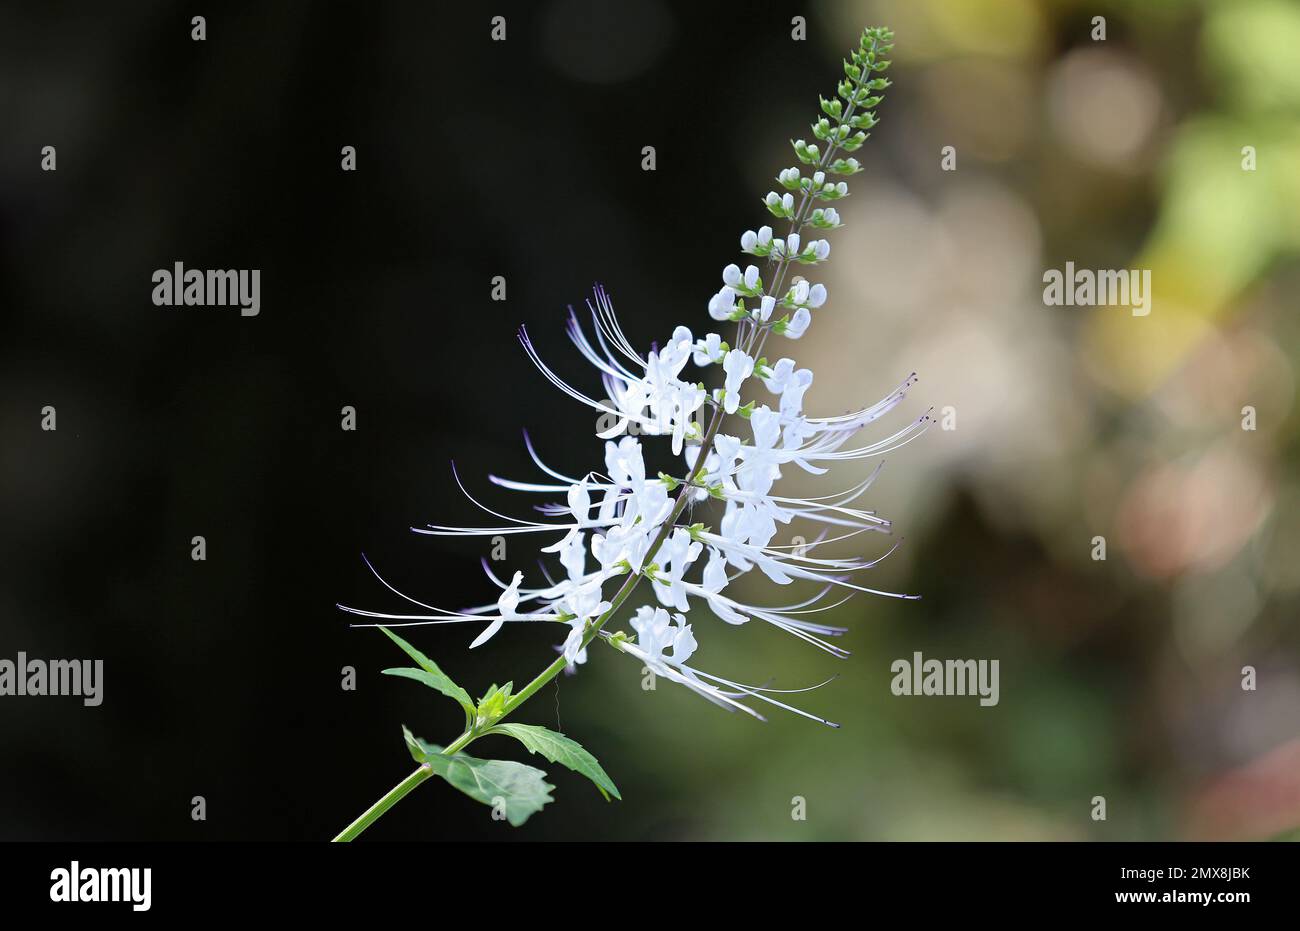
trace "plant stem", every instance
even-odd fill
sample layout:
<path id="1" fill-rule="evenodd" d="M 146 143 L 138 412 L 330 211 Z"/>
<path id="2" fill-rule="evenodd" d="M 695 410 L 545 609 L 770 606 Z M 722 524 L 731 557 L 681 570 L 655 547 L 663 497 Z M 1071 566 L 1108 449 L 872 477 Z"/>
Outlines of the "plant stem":
<path id="1" fill-rule="evenodd" d="M 413 789 L 433 774 L 432 768 L 427 763 L 422 765 L 386 794 L 334 838 L 334 842 L 345 842 L 353 840 L 397 802 Z"/>
<path id="2" fill-rule="evenodd" d="M 414 788 L 434 774 L 432 768 L 426 763 L 417 768 L 414 772 L 393 788 L 334 838 L 332 842 L 347 842 L 353 840 L 384 814 Z M 442 751 L 442 755 L 452 755 L 465 747 L 479 735 L 470 730 L 464 733 Z"/>

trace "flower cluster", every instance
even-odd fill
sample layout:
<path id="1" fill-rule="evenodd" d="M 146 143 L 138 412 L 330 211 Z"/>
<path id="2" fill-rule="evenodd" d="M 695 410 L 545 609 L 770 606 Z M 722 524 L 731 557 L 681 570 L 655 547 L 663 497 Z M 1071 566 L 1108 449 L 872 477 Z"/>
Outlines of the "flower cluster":
<path id="1" fill-rule="evenodd" d="M 526 584 L 523 572 L 502 580 L 484 560 L 484 571 L 501 592 L 496 602 L 457 612 L 413 602 L 429 613 L 399 615 L 356 611 L 385 621 L 482 624 L 470 647 L 479 647 L 509 623 L 552 623 L 569 628 L 559 649 L 569 672 L 587 660 L 587 646 L 598 636 L 655 672 L 725 707 L 759 715 L 746 701 L 756 700 L 824 720 L 785 704 L 776 690 L 734 682 L 696 668 L 697 638 L 707 640 L 709 624 L 767 623 L 837 657 L 847 654 L 831 641 L 844 630 L 814 619 L 858 591 L 907 598 L 864 586 L 857 575 L 893 550 L 871 559 L 825 557 L 824 546 L 865 533 L 888 531 L 889 523 L 858 504 L 879 470 L 840 492 L 805 499 L 779 494 L 778 481 L 793 468 L 820 476 L 839 461 L 875 458 L 906 444 L 927 427 L 928 414 L 873 442 L 857 440 L 861 431 L 901 403 L 913 377 L 874 405 L 834 416 L 811 416 L 804 411 L 814 372 L 783 353 L 765 354 L 769 338 L 799 340 L 827 302 L 827 288 L 795 272 L 827 261 L 832 248 L 825 236 L 842 225 L 835 203 L 848 196 L 847 178 L 863 169 L 852 156 L 875 125 L 892 38 L 888 30 L 868 29 L 847 61 L 835 98 L 821 100 L 822 117 L 810 127 L 815 141 L 792 141 L 798 164 L 781 171 L 763 202 L 784 235 L 765 225 L 740 236 L 740 248 L 755 264 L 728 264 L 707 307 L 710 320 L 736 324 L 731 338 L 678 325 L 667 341 L 642 355 L 625 336 L 603 287 L 588 304 L 590 326 L 571 311 L 566 329 L 575 348 L 597 371 L 603 392 L 587 392 L 560 378 L 540 357 L 524 329 L 519 341 L 542 374 L 568 396 L 601 413 L 604 468 L 574 477 L 547 466 L 525 434 L 528 451 L 543 477 L 533 482 L 490 476 L 496 486 L 545 498 L 532 518 L 509 517 L 470 500 L 499 520 L 485 527 L 426 525 L 418 533 L 455 536 L 539 535 L 559 567 Z M 778 586 L 811 581 L 812 593 L 777 605 L 748 603 L 735 593 L 734 580 L 755 568 Z M 675 471 L 651 472 L 639 437 L 669 437 Z M 606 622 L 635 595 L 641 596 L 631 615 L 632 635 L 606 630 Z M 715 525 L 684 520 L 686 508 L 711 504 Z M 798 524 L 800 544 L 775 543 L 782 528 Z"/>

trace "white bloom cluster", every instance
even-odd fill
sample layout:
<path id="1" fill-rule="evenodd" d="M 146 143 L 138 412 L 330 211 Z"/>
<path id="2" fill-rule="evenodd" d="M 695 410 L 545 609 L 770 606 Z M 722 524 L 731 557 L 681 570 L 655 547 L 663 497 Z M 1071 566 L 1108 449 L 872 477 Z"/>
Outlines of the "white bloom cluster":
<path id="1" fill-rule="evenodd" d="M 470 646 L 481 646 L 507 623 L 546 621 L 570 628 L 560 649 L 570 670 L 585 661 L 587 645 L 599 635 L 652 670 L 724 706 L 756 714 L 742 699 L 757 699 L 823 721 L 783 703 L 776 690 L 745 685 L 703 672 L 690 664 L 697 651 L 697 626 L 763 621 L 837 657 L 848 654 L 829 640 L 844 630 L 808 618 L 843 603 L 831 594 L 863 592 L 907 598 L 861 585 L 856 576 L 893 550 L 870 559 L 824 557 L 822 547 L 863 533 L 889 531 L 889 522 L 856 505 L 880 469 L 840 492 L 807 499 L 780 495 L 776 485 L 790 466 L 819 476 L 839 461 L 876 458 L 915 439 L 929 422 L 928 413 L 875 442 L 854 442 L 857 434 L 902 402 L 913 376 L 875 405 L 836 416 L 814 418 L 803 411 L 814 373 L 787 356 L 770 362 L 762 353 L 770 335 L 799 340 L 828 298 L 824 285 L 789 276 L 796 265 L 816 265 L 830 257 L 829 242 L 803 234 L 837 229 L 841 216 L 826 203 L 847 196 L 847 184 L 826 177 L 860 171 L 857 159 L 836 158 L 837 150 L 855 151 L 874 122 L 872 92 L 888 84 L 872 74 L 885 69 L 864 37 L 863 49 L 848 62 L 839 100 L 821 102 L 827 116 L 812 127 L 822 145 L 794 142 L 795 154 L 812 172 L 789 167 L 776 178 L 785 193 L 771 192 L 763 200 L 772 215 L 790 222 L 783 238 L 768 225 L 741 235 L 740 248 L 766 266 L 728 264 L 707 309 L 711 320 L 737 324 L 731 344 L 714 331 L 699 336 L 679 325 L 664 344 L 642 356 L 626 337 L 602 287 L 589 304 L 590 330 L 571 311 L 566 330 L 576 349 L 598 371 L 605 395 L 599 399 L 565 382 L 541 359 L 524 329 L 519 340 L 538 369 L 565 394 L 602 413 L 605 468 L 579 476 L 567 475 L 544 464 L 526 435 L 527 449 L 546 480 L 534 482 L 489 477 L 508 490 L 553 497 L 537 508 L 541 519 L 512 518 L 475 503 L 504 522 L 487 527 L 426 526 L 419 533 L 459 536 L 542 535 L 561 569 L 528 586 L 518 571 L 508 583 L 483 566 L 502 593 L 495 603 L 457 612 L 417 603 L 434 614 L 398 615 L 358 612 L 372 617 L 420 623 L 481 623 L 485 627 Z M 811 595 L 776 606 L 747 603 L 734 594 L 734 579 L 755 568 L 779 586 L 813 582 Z M 670 437 L 675 473 L 648 472 L 641 441 L 632 434 Z M 636 593 L 651 598 L 632 613 L 633 636 L 605 631 L 605 623 Z M 702 508 L 716 501 L 716 528 L 683 520 L 687 506 Z M 797 524 L 805 545 L 775 543 L 781 528 Z M 688 364 L 705 372 L 685 378 Z"/>

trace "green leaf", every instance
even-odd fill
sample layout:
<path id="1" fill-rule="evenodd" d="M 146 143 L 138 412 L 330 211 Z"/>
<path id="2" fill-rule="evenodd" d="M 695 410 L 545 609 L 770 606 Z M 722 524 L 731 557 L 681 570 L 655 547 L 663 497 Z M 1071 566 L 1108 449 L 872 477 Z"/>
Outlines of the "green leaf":
<path id="1" fill-rule="evenodd" d="M 506 734 L 519 740 L 530 752 L 539 753 L 551 762 L 560 764 L 590 779 L 607 799 L 611 796 L 621 800 L 621 795 L 612 781 L 594 757 L 578 743 L 565 735 L 540 726 L 512 723 L 494 726 L 492 732 Z"/>
<path id="2" fill-rule="evenodd" d="M 489 806 L 496 806 L 499 800 L 504 804 L 506 818 L 513 827 L 521 826 L 533 814 L 553 800 L 550 793 L 554 787 L 544 781 L 546 773 L 528 765 L 512 761 L 483 760 L 460 753 L 448 756 L 442 754 L 441 748 L 415 737 L 407 728 L 402 728 L 409 751 L 417 762 L 429 765 L 436 774 L 470 797 Z"/>
<path id="3" fill-rule="evenodd" d="M 411 667 L 395 667 L 382 670 L 382 674 L 403 677 L 420 682 L 458 701 L 457 695 L 447 689 L 450 680 L 443 676 L 439 676 L 422 669 Z M 453 683 L 451 688 L 455 688 Z"/>
<path id="4" fill-rule="evenodd" d="M 380 629 L 417 663 L 421 670 L 407 668 L 382 670 L 384 674 L 403 676 L 423 683 L 459 703 L 466 714 L 472 717 L 475 710 L 475 705 L 468 693 L 443 672 L 435 663 L 414 647 L 382 625 Z M 422 670 L 425 675 L 418 675 Z"/>
<path id="5" fill-rule="evenodd" d="M 417 737 L 403 724 L 403 734 L 409 752 L 414 760 L 418 763 L 430 762 L 429 757 L 440 754 L 441 748 L 428 743 Z"/>

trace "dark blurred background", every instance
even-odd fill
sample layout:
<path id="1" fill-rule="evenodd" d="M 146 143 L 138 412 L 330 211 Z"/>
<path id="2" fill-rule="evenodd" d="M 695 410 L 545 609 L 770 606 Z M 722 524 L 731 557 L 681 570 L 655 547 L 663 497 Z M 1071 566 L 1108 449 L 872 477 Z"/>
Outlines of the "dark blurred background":
<path id="1" fill-rule="evenodd" d="M 411 769 L 398 725 L 441 743 L 458 733 L 459 711 L 425 688 L 377 674 L 402 658 L 377 631 L 350 629 L 336 601 L 384 611 L 401 607 L 364 568 L 363 550 L 398 589 L 453 607 L 493 600 L 472 546 L 410 534 L 410 525 L 478 522 L 450 476 L 450 459 L 486 502 L 523 511 L 482 476 L 532 477 L 519 428 L 558 469 L 600 468 L 593 418 L 544 383 L 514 342 L 520 322 L 566 378 L 599 389 L 562 336 L 563 311 L 604 282 L 634 343 L 664 339 L 677 322 L 706 331 L 705 306 L 743 231 L 765 222 L 759 200 L 839 77 L 839 60 L 867 24 L 897 32 L 893 81 L 833 242 L 828 305 L 790 354 L 818 372 L 808 410 L 828 414 L 875 401 L 914 369 L 922 378 L 893 427 L 933 405 L 956 420 L 890 457 L 870 499 L 907 540 L 870 581 L 925 596 L 909 604 L 863 596 L 837 612 L 853 655 L 840 663 L 770 630 L 696 620 L 703 669 L 789 687 L 840 677 L 800 703 L 845 725 L 836 732 L 788 715 L 762 723 L 727 714 L 668 684 L 645 694 L 635 665 L 607 650 L 523 707 L 519 719 L 568 731 L 600 758 L 626 799 L 607 806 L 582 778 L 547 764 L 558 800 L 517 831 L 444 785 L 420 788 L 366 835 L 375 838 L 1113 839 L 1283 837 L 1300 825 L 1300 476 L 1295 394 L 1300 211 L 1300 4 L 1283 0 L 1104 3 L 962 0 L 833 3 L 503 2 L 492 4 L 31 4 L 0 13 L 0 657 L 103 658 L 104 704 L 86 709 L 76 698 L 0 698 L 0 839 L 328 839 Z M 469 653 L 470 628 L 418 628 L 410 638 L 477 695 L 495 680 L 527 681 L 552 658 L 553 631 L 519 626 Z M 1153 313 L 1042 305 L 1042 272 L 1069 260 L 1084 268 L 1152 268 Z M 262 312 L 152 306 L 150 274 L 179 260 L 193 268 L 261 268 Z M 889 664 L 918 650 L 928 657 L 999 659 L 1002 700 L 893 697 Z M 823 494 L 864 476 L 852 466 L 815 485 Z M 521 748 L 482 741 L 474 754 L 524 757 Z M 530 568 L 534 552 L 512 537 L 511 562 Z M 507 16 L 507 42 L 490 42 L 489 19 Z M 340 171 L 341 146 L 356 146 L 358 171 Z M 506 276 L 508 301 L 489 300 L 492 276 Z M 57 146 L 57 172 L 39 170 L 44 145 Z M 42 406 L 57 407 L 58 431 L 40 430 Z M 358 430 L 340 430 L 341 406 L 356 406 Z M 192 536 L 207 537 L 207 561 L 191 561 Z M 944 145 L 957 148 L 957 171 L 939 170 Z M 657 171 L 641 171 L 643 145 L 656 146 Z M 791 40 L 794 15 L 807 16 L 807 41 Z M 208 39 L 192 42 L 190 17 L 202 14 Z M 1257 147 L 1258 170 L 1241 170 L 1244 145 Z M 1258 689 L 1242 690 L 1242 666 L 1257 667 Z M 791 820 L 792 797 L 806 798 L 808 821 Z M 206 798 L 207 821 L 190 820 L 194 795 Z M 1106 16 L 1106 41 L 1091 40 L 1094 15 Z M 356 667 L 356 691 L 340 688 L 342 667 Z M 1091 819 L 1096 795 L 1107 797 L 1107 821 Z"/>

